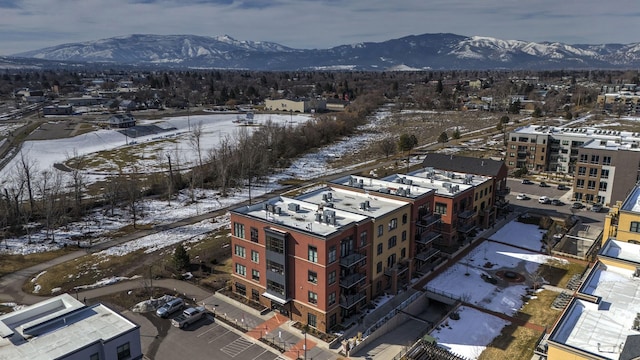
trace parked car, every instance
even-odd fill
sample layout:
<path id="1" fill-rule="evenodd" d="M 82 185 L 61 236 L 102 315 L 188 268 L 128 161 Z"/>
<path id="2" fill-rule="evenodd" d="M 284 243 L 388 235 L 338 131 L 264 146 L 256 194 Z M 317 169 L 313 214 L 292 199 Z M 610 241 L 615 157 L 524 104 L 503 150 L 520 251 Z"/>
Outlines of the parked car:
<path id="1" fill-rule="evenodd" d="M 602 204 L 595 204 L 591 207 L 591 211 L 596 212 L 600 212 L 603 208 Z"/>
<path id="2" fill-rule="evenodd" d="M 533 182 L 527 179 L 523 179 L 522 182 L 522 184 L 530 185 L 534 183 Z"/>
<path id="3" fill-rule="evenodd" d="M 184 300 L 181 298 L 176 298 L 172 300 L 171 300 L 163 305 L 159 308 L 158 308 L 156 312 L 157 316 L 161 317 L 162 318 L 166 318 L 177 311 L 182 309 L 184 306 Z"/>
<path id="4" fill-rule="evenodd" d="M 191 307 L 184 310 L 183 313 L 178 316 L 171 321 L 173 326 L 177 327 L 181 329 L 195 322 L 200 319 L 205 315 L 206 311 L 204 307 Z"/>
<path id="5" fill-rule="evenodd" d="M 516 199 L 521 200 L 529 200 L 530 198 L 527 194 L 521 193 L 516 196 Z"/>
<path id="6" fill-rule="evenodd" d="M 572 206 L 573 209 L 581 209 L 585 207 L 585 205 L 580 202 L 574 202 Z"/>
<path id="7" fill-rule="evenodd" d="M 561 206 L 565 205 L 565 203 L 557 199 L 552 199 L 551 202 L 552 205 L 557 206 Z"/>
<path id="8" fill-rule="evenodd" d="M 540 182 L 539 185 L 541 187 L 551 187 L 545 182 Z"/>
<path id="9" fill-rule="evenodd" d="M 558 190 L 569 190 L 569 187 L 563 184 L 559 184 L 557 187 Z"/>
<path id="10" fill-rule="evenodd" d="M 544 204 L 548 204 L 552 201 L 546 196 L 541 196 L 538 200 L 539 203 Z"/>

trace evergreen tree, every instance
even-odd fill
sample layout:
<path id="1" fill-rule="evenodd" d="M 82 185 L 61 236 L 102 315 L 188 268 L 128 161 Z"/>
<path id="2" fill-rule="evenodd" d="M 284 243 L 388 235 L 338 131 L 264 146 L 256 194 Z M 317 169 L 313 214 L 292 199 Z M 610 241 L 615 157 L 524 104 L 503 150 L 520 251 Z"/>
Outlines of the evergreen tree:
<path id="1" fill-rule="evenodd" d="M 180 242 L 177 246 L 174 252 L 173 259 L 174 265 L 177 270 L 188 270 L 190 263 L 190 258 L 184 246 Z"/>
<path id="2" fill-rule="evenodd" d="M 448 142 L 449 139 L 447 134 L 446 132 L 442 132 L 439 136 L 438 138 L 438 142 L 444 143 Z"/>

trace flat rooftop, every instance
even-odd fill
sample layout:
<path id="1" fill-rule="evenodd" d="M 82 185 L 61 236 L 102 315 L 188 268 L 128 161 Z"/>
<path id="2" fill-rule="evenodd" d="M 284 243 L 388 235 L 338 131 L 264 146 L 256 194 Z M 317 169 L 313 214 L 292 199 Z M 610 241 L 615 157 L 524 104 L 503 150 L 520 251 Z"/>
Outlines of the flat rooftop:
<path id="1" fill-rule="evenodd" d="M 349 175 L 344 177 L 333 180 L 331 183 L 365 190 L 371 194 L 374 193 L 383 193 L 396 195 L 412 199 L 420 198 L 426 194 L 435 193 L 434 188 L 426 188 L 412 185 L 411 181 L 407 181 L 407 176 L 401 176 L 397 177 L 392 181 L 353 175 Z"/>
<path id="2" fill-rule="evenodd" d="M 432 189 L 436 195 L 453 197 L 460 193 L 472 188 L 486 181 L 491 181 L 488 177 L 466 174 L 462 174 L 429 169 L 425 169 L 412 172 L 406 175 L 396 174 L 383 178 L 383 180 L 394 182 L 404 179 L 411 181 L 411 191 L 418 188 L 427 189 Z"/>
<path id="3" fill-rule="evenodd" d="M 609 130 L 596 128 L 570 128 L 549 126 L 531 125 L 520 127 L 511 132 L 511 134 L 521 134 L 540 135 L 544 134 L 573 136 L 577 138 L 584 138 L 585 140 L 589 140 L 595 138 L 614 141 L 627 142 L 640 142 L 640 133 L 624 131 Z"/>
<path id="4" fill-rule="evenodd" d="M 635 186 L 627 197 L 624 201 L 621 210 L 631 212 L 640 213 L 640 186 Z"/>
<path id="5" fill-rule="evenodd" d="M 614 140 L 605 140 L 593 139 L 583 145 L 583 148 L 591 149 L 606 150 L 616 151 L 619 150 L 640 151 L 640 149 L 637 142 L 622 142 Z"/>
<path id="6" fill-rule="evenodd" d="M 0 359 L 15 359 L 46 360 L 55 359 L 78 350 L 90 344 L 104 340 L 108 340 L 138 327 L 138 326 L 102 304 L 87 306 L 67 294 L 63 294 L 17 311 L 0 316 Z"/>
<path id="7" fill-rule="evenodd" d="M 640 278 L 634 276 L 633 271 L 599 262 L 591 271 L 589 275 L 577 292 L 596 297 L 600 300 L 596 302 L 589 301 L 579 297 L 574 298 L 551 334 L 549 340 L 591 353 L 604 358 L 616 360 L 629 359 L 629 355 L 640 356 L 640 349 L 625 348 L 625 343 L 629 341 L 628 337 L 640 334 L 638 330 L 633 330 L 634 322 L 639 312 L 638 303 L 640 299 Z M 640 258 L 639 253 L 640 245 L 631 244 L 613 240 L 609 240 L 599 254 L 624 260 L 637 262 Z"/>

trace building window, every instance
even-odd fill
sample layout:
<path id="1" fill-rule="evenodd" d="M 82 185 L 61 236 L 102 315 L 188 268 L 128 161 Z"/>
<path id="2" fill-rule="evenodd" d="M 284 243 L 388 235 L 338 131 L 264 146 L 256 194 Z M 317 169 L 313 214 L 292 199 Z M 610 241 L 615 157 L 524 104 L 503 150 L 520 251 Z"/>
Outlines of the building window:
<path id="1" fill-rule="evenodd" d="M 260 279 L 260 272 L 258 270 L 252 269 L 252 279 L 255 281 L 259 281 Z"/>
<path id="2" fill-rule="evenodd" d="M 318 282 L 318 280 L 317 273 L 313 271 L 308 271 L 308 281 L 314 284 L 317 284 Z"/>
<path id="3" fill-rule="evenodd" d="M 271 280 L 267 280 L 267 289 L 282 296 L 285 296 L 284 285 Z"/>
<path id="4" fill-rule="evenodd" d="M 407 214 L 403 214 L 402 217 L 402 224 L 406 224 L 408 220 L 408 216 Z"/>
<path id="5" fill-rule="evenodd" d="M 308 314 L 308 319 L 307 324 L 312 327 L 317 327 L 317 318 L 315 314 L 309 313 Z"/>
<path id="6" fill-rule="evenodd" d="M 401 251 L 401 256 L 399 257 L 404 258 L 406 257 L 406 248 L 402 248 Z"/>
<path id="7" fill-rule="evenodd" d="M 328 284 L 332 284 L 335 283 L 336 279 L 336 272 L 335 270 L 331 272 L 330 272 L 328 276 Z"/>
<path id="8" fill-rule="evenodd" d="M 514 166 L 515 165 L 513 161 L 509 161 L 508 164 L 510 166 Z"/>
<path id="9" fill-rule="evenodd" d="M 397 238 L 396 236 L 392 236 L 388 241 L 388 249 L 390 249 L 397 245 Z"/>
<path id="10" fill-rule="evenodd" d="M 589 180 L 588 182 L 588 186 L 587 188 L 591 190 L 595 189 L 595 183 L 597 183 L 593 180 Z"/>
<path id="11" fill-rule="evenodd" d="M 577 193 L 574 193 L 574 196 L 576 200 L 582 200 L 583 196 L 583 194 L 579 192 L 575 192 Z"/>
<path id="12" fill-rule="evenodd" d="M 603 160 L 602 165 L 610 165 L 611 163 L 611 156 L 603 156 Z"/>
<path id="13" fill-rule="evenodd" d="M 312 262 L 316 263 L 318 262 L 318 258 L 317 247 L 313 246 L 309 246 L 308 249 L 308 260 Z"/>
<path id="14" fill-rule="evenodd" d="M 396 254 L 394 253 L 389 256 L 387 260 L 387 267 L 390 268 L 394 266 L 396 262 Z"/>
<path id="15" fill-rule="evenodd" d="M 397 218 L 393 218 L 389 223 L 389 231 L 394 230 L 396 227 L 397 229 Z"/>
<path id="16" fill-rule="evenodd" d="M 266 249 L 273 252 L 281 254 L 284 254 L 284 240 L 275 237 L 269 236 L 268 236 L 266 240 Z"/>
<path id="17" fill-rule="evenodd" d="M 380 242 L 377 246 L 377 255 L 378 255 L 382 254 L 383 250 L 383 244 L 381 243 Z"/>
<path id="18" fill-rule="evenodd" d="M 246 266 L 245 266 L 241 264 L 236 263 L 235 266 L 235 271 L 238 275 L 245 276 L 246 276 Z"/>
<path id="19" fill-rule="evenodd" d="M 640 222 L 631 222 L 630 227 L 630 231 L 633 232 L 640 233 Z"/>
<path id="20" fill-rule="evenodd" d="M 378 228 L 378 237 L 382 236 L 383 234 L 383 227 L 384 229 L 383 225 L 379 225 Z"/>
<path id="21" fill-rule="evenodd" d="M 251 258 L 252 262 L 257 263 L 259 263 L 259 253 L 257 251 L 253 250 L 251 250 Z"/>
<path id="22" fill-rule="evenodd" d="M 336 300 L 336 293 L 334 292 L 330 294 L 329 295 L 328 300 L 328 304 L 329 306 L 335 304 Z"/>
<path id="23" fill-rule="evenodd" d="M 598 171 L 598 169 L 596 168 L 590 168 L 589 171 L 589 176 L 592 177 L 597 177 Z"/>
<path id="24" fill-rule="evenodd" d="M 585 180 L 583 179 L 577 179 L 576 182 L 576 188 L 584 188 L 584 184 Z"/>
<path id="25" fill-rule="evenodd" d="M 337 249 L 336 251 L 336 246 L 331 246 L 328 253 L 328 262 L 329 264 L 335 262 L 336 260 L 336 255 Z"/>
<path id="26" fill-rule="evenodd" d="M 267 270 L 277 273 L 281 275 L 284 275 L 284 267 L 283 265 L 273 261 L 267 259 Z"/>
<path id="27" fill-rule="evenodd" d="M 515 153 L 512 152 L 510 153 L 509 154 L 510 157 L 515 157 Z"/>
<path id="28" fill-rule="evenodd" d="M 511 145 L 510 149 L 511 148 L 512 149 L 516 149 L 516 145 Z"/>
<path id="29" fill-rule="evenodd" d="M 367 231 L 362 231 L 360 235 L 360 247 L 364 247 L 367 243 Z"/>
<path id="30" fill-rule="evenodd" d="M 100 360 L 99 353 L 95 353 L 90 356 L 90 360 Z"/>
<path id="31" fill-rule="evenodd" d="M 578 169 L 578 175 L 580 176 L 584 176 L 586 173 L 586 167 L 580 166 Z"/>
<path id="32" fill-rule="evenodd" d="M 601 178 L 603 179 L 607 179 L 609 176 L 609 170 L 607 169 L 602 169 L 601 172 Z"/>
<path id="33" fill-rule="evenodd" d="M 598 164 L 599 162 L 599 155 L 592 155 L 591 158 L 591 163 L 594 164 Z"/>
<path id="34" fill-rule="evenodd" d="M 382 263 L 381 261 L 377 263 L 376 268 L 376 272 L 379 273 L 382 271 Z"/>
<path id="35" fill-rule="evenodd" d="M 588 155 L 586 154 L 580 154 L 580 157 L 579 162 L 584 163 L 586 163 L 588 160 Z"/>
<path id="36" fill-rule="evenodd" d="M 516 141 L 516 137 L 511 137 L 511 141 Z"/>
<path id="37" fill-rule="evenodd" d="M 234 250 L 235 255 L 239 257 L 244 258 L 246 257 L 246 249 L 243 247 L 239 245 L 235 245 Z"/>
<path id="38" fill-rule="evenodd" d="M 407 237 L 407 232 L 406 230 L 402 232 L 401 239 L 402 241 L 406 241 Z"/>
<path id="39" fill-rule="evenodd" d="M 318 300 L 318 298 L 317 293 L 310 291 L 308 291 L 308 299 L 309 303 L 313 304 L 317 304 Z"/>
<path id="40" fill-rule="evenodd" d="M 607 189 L 607 183 L 605 182 L 600 182 L 599 185 L 599 191 L 606 191 Z"/>
<path id="41" fill-rule="evenodd" d="M 250 233 L 251 241 L 257 243 L 258 241 L 258 229 L 253 227 L 250 228 Z"/>
<path id="42" fill-rule="evenodd" d="M 260 294 L 258 290 L 254 289 L 252 289 L 252 300 L 259 302 L 260 300 Z"/>
<path id="43" fill-rule="evenodd" d="M 245 237 L 244 224 L 234 222 L 234 232 L 235 236 L 244 239 Z"/>
<path id="44" fill-rule="evenodd" d="M 130 348 L 130 343 L 128 342 L 124 344 L 117 347 L 117 358 L 118 360 L 122 360 L 129 359 L 131 355 Z"/>
<path id="45" fill-rule="evenodd" d="M 436 202 L 435 205 L 434 213 L 444 215 L 446 215 L 447 211 L 447 204 L 445 203 Z"/>
<path id="46" fill-rule="evenodd" d="M 530 151 L 534 151 L 537 149 L 533 146 L 531 146 L 530 149 Z"/>

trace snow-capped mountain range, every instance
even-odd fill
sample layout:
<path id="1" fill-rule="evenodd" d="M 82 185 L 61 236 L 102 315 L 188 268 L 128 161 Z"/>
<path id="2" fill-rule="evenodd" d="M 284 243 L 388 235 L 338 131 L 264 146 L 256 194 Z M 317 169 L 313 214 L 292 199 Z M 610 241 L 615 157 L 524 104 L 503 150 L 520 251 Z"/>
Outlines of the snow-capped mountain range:
<path id="1" fill-rule="evenodd" d="M 187 35 L 130 35 L 80 43 L 65 44 L 33 51 L 16 54 L 12 58 L 25 58 L 80 63 L 86 62 L 141 66 L 167 67 L 265 70 L 361 70 L 370 71 L 405 70 L 500 69 L 527 69 L 538 70 L 561 69 L 624 69 L 637 68 L 640 64 L 640 43 L 587 45 L 545 42 L 539 43 L 516 40 L 504 40 L 488 37 L 447 34 L 424 34 L 409 36 L 377 43 L 370 42 L 339 46 L 328 49 L 295 49 L 270 42 L 240 41 L 225 35 L 214 37 Z"/>

